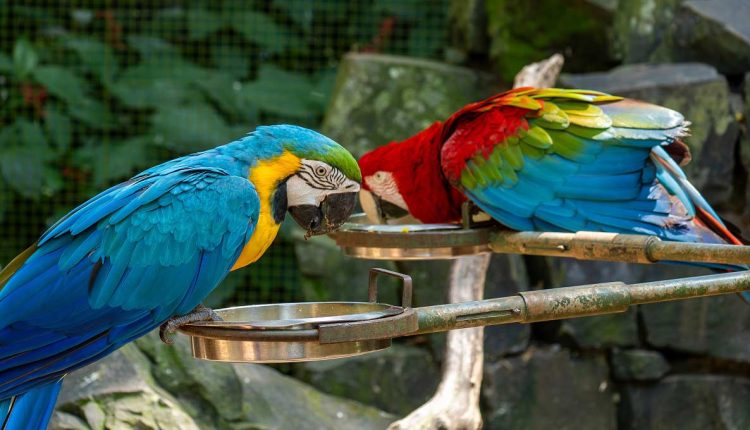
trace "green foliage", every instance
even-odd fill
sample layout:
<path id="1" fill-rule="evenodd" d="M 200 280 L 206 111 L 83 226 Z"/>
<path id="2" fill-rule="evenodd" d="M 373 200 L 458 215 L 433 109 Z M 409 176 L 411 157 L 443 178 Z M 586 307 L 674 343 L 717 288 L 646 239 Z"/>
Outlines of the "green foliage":
<path id="1" fill-rule="evenodd" d="M 581 0 L 539 0 L 531 2 L 507 0 L 487 0 L 486 4 L 488 21 L 488 30 L 491 42 L 490 56 L 504 79 L 511 81 L 517 72 L 525 65 L 543 59 L 556 52 L 563 53 L 566 57 L 566 71 L 587 70 L 595 70 L 599 67 L 605 68 L 612 63 L 607 42 L 609 24 L 601 12 L 589 3 Z"/>
<path id="2" fill-rule="evenodd" d="M 305 0 L 237 1 L 188 0 L 173 2 L 100 1 L 54 2 L 32 0 L 27 2 L 0 2 L 0 175 L 0 228 L 9 234 L 0 241 L 0 267 L 36 238 L 48 225 L 96 193 L 166 159 L 223 144 L 246 134 L 258 124 L 285 122 L 315 127 L 319 124 L 333 88 L 339 57 L 353 49 L 434 57 L 441 54 L 445 0 L 438 0 L 425 14 L 423 1 L 382 1 L 370 0 L 311 2 Z M 267 275 L 277 268 L 270 258 L 257 264 L 252 276 L 233 275 L 226 284 L 230 290 L 242 280 L 256 286 L 262 296 L 275 288 Z M 282 281 L 292 289 L 298 284 L 293 252 L 277 252 L 273 258 L 286 261 L 289 277 Z M 289 246 L 289 240 L 282 239 L 277 247 Z"/>

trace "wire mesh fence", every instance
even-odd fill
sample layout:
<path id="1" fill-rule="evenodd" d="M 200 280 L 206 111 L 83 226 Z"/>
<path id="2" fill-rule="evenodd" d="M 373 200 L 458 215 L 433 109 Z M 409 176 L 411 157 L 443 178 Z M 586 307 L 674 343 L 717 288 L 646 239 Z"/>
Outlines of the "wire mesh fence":
<path id="1" fill-rule="evenodd" d="M 336 67 L 342 55 L 349 51 L 382 52 L 428 58 L 440 58 L 447 33 L 447 0 L 419 1 L 374 0 L 174 1 L 0 1 L 0 266 L 5 264 L 34 241 L 51 223 L 96 193 L 166 159 L 229 142 L 260 124 L 290 122 L 314 128 L 318 127 L 335 81 Z M 291 239 L 282 233 L 266 256 L 251 269 L 230 277 L 221 299 L 242 303 L 298 300 L 300 276 Z"/>

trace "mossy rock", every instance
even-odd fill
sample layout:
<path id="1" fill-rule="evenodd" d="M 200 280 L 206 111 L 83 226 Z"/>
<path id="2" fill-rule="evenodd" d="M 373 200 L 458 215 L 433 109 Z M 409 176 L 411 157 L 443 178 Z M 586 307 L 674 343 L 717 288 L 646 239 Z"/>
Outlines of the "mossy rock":
<path id="1" fill-rule="evenodd" d="M 670 370 L 670 366 L 662 354 L 656 351 L 633 349 L 635 350 L 625 350 L 615 349 L 611 355 L 611 362 L 614 378 L 619 381 L 651 381 L 660 379 Z"/>
<path id="2" fill-rule="evenodd" d="M 674 50 L 674 31 L 675 27 L 674 18 L 683 0 L 621 0 L 618 5 L 613 24 L 614 32 L 613 37 L 614 47 L 618 56 L 625 63 L 653 62 L 668 61 L 672 59 Z"/>
<path id="3" fill-rule="evenodd" d="M 724 74 L 740 76 L 750 68 L 750 4 L 745 0 L 726 0 L 714 1 L 692 0 L 683 2 L 676 15 L 674 61 L 700 61 L 711 64 Z"/>
<path id="4" fill-rule="evenodd" d="M 611 383 L 608 378 L 608 367 L 603 355 L 573 356 L 570 351 L 554 347 L 541 349 L 532 347 L 520 356 L 506 359 L 485 366 L 484 381 L 482 389 L 483 413 L 486 429 L 512 429 L 605 430 L 617 428 L 615 407 Z"/>
<path id="5" fill-rule="evenodd" d="M 186 336 L 179 335 L 174 346 L 163 345 L 154 332 L 131 344 L 127 345 L 109 356 L 66 377 L 51 428 L 60 430 L 139 429 L 290 429 L 349 428 L 381 429 L 394 420 L 394 416 L 357 402 L 328 395 L 266 366 L 254 364 L 235 364 L 204 361 L 193 359 Z"/>
<path id="6" fill-rule="evenodd" d="M 640 384 L 627 386 L 623 391 L 621 406 L 621 430 L 709 430 L 742 429 L 750 428 L 750 410 L 747 406 L 750 401 L 750 380 L 746 378 L 720 375 L 673 375 L 656 384 Z"/>
<path id="7" fill-rule="evenodd" d="M 469 69 L 432 61 L 377 54 L 347 54 L 340 65 L 335 88 L 322 127 L 323 132 L 347 148 L 357 157 L 374 148 L 392 141 L 406 139 L 436 121 L 445 119 L 466 104 L 493 94 L 497 89 L 491 77 Z"/>
<path id="8" fill-rule="evenodd" d="M 607 72 L 562 75 L 561 82 L 565 86 L 598 90 L 662 105 L 680 112 L 691 122 L 691 135 L 684 140 L 691 148 L 693 161 L 684 168 L 691 181 L 714 206 L 721 210 L 721 205 L 730 205 L 733 193 L 735 162 L 734 151 L 739 132 L 739 125 L 731 109 L 729 87 L 725 78 L 709 65 L 696 63 L 676 64 L 637 64 L 618 67 Z"/>
<path id="9" fill-rule="evenodd" d="M 386 350 L 351 358 L 307 363 L 299 365 L 299 376 L 306 382 L 326 393 L 368 404 L 397 415 L 406 415 L 427 401 L 434 393 L 440 379 L 440 369 L 425 349 L 406 345 L 397 344 Z"/>

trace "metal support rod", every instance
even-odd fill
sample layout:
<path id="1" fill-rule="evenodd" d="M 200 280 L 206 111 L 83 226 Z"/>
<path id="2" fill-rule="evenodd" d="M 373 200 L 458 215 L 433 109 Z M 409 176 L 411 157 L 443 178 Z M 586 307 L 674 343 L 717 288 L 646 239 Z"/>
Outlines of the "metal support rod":
<path id="1" fill-rule="evenodd" d="M 750 246 L 687 243 L 667 241 L 662 241 L 656 236 L 592 232 L 563 233 L 549 232 L 515 232 L 499 231 L 491 235 L 489 247 L 493 252 L 562 257 L 569 257 L 584 260 L 600 260 L 636 263 L 650 263 L 661 261 L 699 262 L 742 265 L 750 263 Z"/>
<path id="2" fill-rule="evenodd" d="M 414 308 L 418 318 L 419 329 L 406 335 L 414 335 L 472 327 L 513 323 L 525 323 L 623 312 L 633 305 L 741 292 L 750 288 L 750 272 L 744 271 L 730 273 L 652 282 L 631 284 L 616 282 L 522 292 L 515 296 L 478 301 Z"/>

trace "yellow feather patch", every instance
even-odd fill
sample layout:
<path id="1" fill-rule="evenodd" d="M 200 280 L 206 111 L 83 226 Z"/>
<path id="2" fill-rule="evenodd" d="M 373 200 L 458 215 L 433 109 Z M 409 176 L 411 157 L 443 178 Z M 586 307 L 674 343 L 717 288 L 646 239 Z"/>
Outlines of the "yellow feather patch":
<path id="1" fill-rule="evenodd" d="M 272 243 L 278 232 L 280 225 L 276 223 L 272 215 L 271 200 L 274 191 L 279 183 L 296 172 L 301 164 L 301 159 L 286 150 L 282 155 L 272 159 L 260 161 L 250 170 L 248 179 L 255 187 L 260 199 L 260 214 L 253 234 L 243 249 L 238 259 L 232 268 L 234 270 L 245 266 L 258 260 Z"/>

